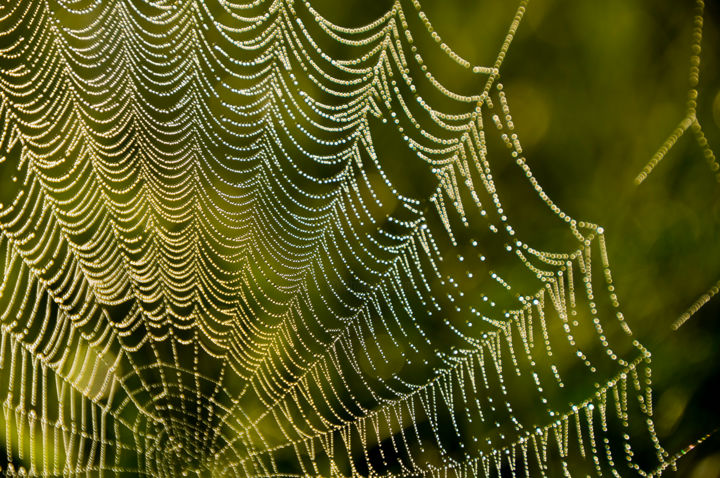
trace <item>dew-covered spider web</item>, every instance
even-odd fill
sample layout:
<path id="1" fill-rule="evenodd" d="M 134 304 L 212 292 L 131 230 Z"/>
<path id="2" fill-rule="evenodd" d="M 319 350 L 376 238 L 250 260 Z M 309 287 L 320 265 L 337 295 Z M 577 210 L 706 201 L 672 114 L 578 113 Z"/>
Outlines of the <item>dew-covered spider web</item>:
<path id="1" fill-rule="evenodd" d="M 398 0 L 370 23 L 348 27 L 334 24 L 309 2 L 296 0 L 89 1 L 22 1 L 0 5 L 0 172 L 11 179 L 0 193 L 1 332 L 0 357 L 0 465 L 9 476 L 470 476 L 648 476 L 672 468 L 679 454 L 664 449 L 654 426 L 650 351 L 633 335 L 617 298 L 602 227 L 572 217 L 552 201 L 530 170 L 500 76 L 528 4 L 520 1 L 491 63 L 473 65 L 442 40 L 418 0 Z M 553 247 L 532 242 L 533 230 L 523 229 L 505 202 L 507 194 L 521 195 L 537 227 L 553 231 Z M 701 130 L 696 118 L 690 117 L 684 129 Z M 703 12 L 700 3 L 694 20 L 700 32 Z M 471 78 L 457 88 L 456 77 Z"/>

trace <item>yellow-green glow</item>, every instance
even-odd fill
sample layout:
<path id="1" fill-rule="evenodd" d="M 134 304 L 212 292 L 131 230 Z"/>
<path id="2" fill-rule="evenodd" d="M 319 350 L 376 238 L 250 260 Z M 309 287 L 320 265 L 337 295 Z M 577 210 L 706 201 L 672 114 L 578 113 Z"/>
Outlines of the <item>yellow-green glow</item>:
<path id="1" fill-rule="evenodd" d="M 576 214 L 575 204 L 557 203 L 535 171 L 532 154 L 553 135 L 563 113 L 534 79 L 504 73 L 527 21 L 528 34 L 543 35 L 542 22 L 556 13 L 552 2 L 502 2 L 465 11 L 463 5 L 427 6 L 416 0 L 383 2 L 227 1 L 7 1 L 0 9 L 0 257 L 5 270 L 0 285 L 0 467 L 11 476 L 544 476 L 647 476 L 673 469 L 687 449 L 665 448 L 660 436 L 675 430 L 690 402 L 690 393 L 678 388 L 665 392 L 657 430 L 653 384 L 654 350 L 625 314 L 611 264 L 610 232 Z M 687 22 L 692 31 L 687 106 L 677 125 L 634 170 L 639 187 L 648 187 L 668 153 L 687 133 L 716 176 L 718 164 L 698 111 L 703 5 L 699 0 Z M 618 22 L 607 43 L 622 45 L 645 18 L 617 4 L 606 13 Z M 675 322 L 677 331 L 717 293 L 717 284 Z M 708 426 L 682 446 L 695 446 L 711 431 Z M 711 96 L 710 116 L 717 119 L 718 99 Z M 599 37 L 589 49 L 602 49 Z"/>

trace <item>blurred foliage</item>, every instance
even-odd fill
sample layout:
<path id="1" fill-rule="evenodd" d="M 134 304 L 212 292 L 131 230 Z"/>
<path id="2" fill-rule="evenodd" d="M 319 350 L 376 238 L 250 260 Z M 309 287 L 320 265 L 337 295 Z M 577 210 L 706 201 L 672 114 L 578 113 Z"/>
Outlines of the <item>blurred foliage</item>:
<path id="1" fill-rule="evenodd" d="M 720 296 L 712 299 L 675 332 L 670 325 L 720 278 L 720 186 L 691 133 L 683 136 L 641 186 L 633 180 L 686 113 L 694 2 L 667 0 L 530 0 L 525 17 L 502 68 L 501 76 L 529 164 L 548 195 L 572 216 L 599 224 L 605 228 L 611 264 L 623 312 L 637 338 L 653 352 L 653 374 L 658 432 L 665 447 L 673 454 L 720 426 L 720 407 L 715 390 L 720 379 Z M 515 2 L 492 0 L 434 0 L 422 4 L 444 41 L 473 64 L 492 64 L 516 9 Z M 706 7 L 697 115 L 712 148 L 720 147 L 720 4 L 710 1 Z M 557 246 L 556 231 L 537 218 L 535 209 L 525 208 L 526 192 L 506 188 L 504 192 L 507 206 L 513 213 L 515 227 L 548 251 Z M 313 2 L 319 12 L 340 25 L 361 25 L 385 12 L 391 3 L 379 0 L 325 1 Z M 679 462 L 679 477 L 720 477 L 720 441 L 715 434 Z M 401 348 L 394 349 L 389 336 L 377 337 L 379 348 L 393 350 L 379 370 L 367 359 L 359 365 L 385 379 L 402 367 Z M 0 202 L 11 202 L 17 187 L 12 169 L 0 163 Z M 402 168 L 391 173 L 400 190 L 426 190 L 427 178 L 404 174 Z M 408 155 L 403 146 L 376 126 L 378 145 L 387 154 Z M 461 90 L 478 90 L 471 77 L 439 73 L 439 77 Z M 425 370 L 407 370 L 408 376 L 425 374 Z M 503 164 L 495 165 L 502 182 Z M 8 157 L 6 165 L 18 163 L 18 158 Z M 215 373 L 208 364 L 208 377 Z"/>
<path id="2" fill-rule="evenodd" d="M 720 404 L 716 392 L 720 377 L 720 297 L 714 297 L 676 332 L 670 325 L 720 279 L 720 186 L 690 131 L 684 135 L 643 184 L 636 185 L 633 180 L 685 115 L 695 2 L 666 0 L 611 0 L 600 2 L 584 0 L 531 0 L 501 72 L 515 123 L 534 174 L 554 201 L 573 216 L 605 226 L 610 259 L 622 308 L 634 333 L 652 352 L 658 432 L 667 450 L 679 450 L 720 425 Z M 473 64 L 491 64 L 515 11 L 515 2 L 453 0 L 429 2 L 422 4 L 445 42 Z M 717 152 L 720 145 L 720 4 L 710 1 L 705 7 L 700 73 L 698 117 L 711 147 Z M 720 441 L 715 435 L 679 462 L 679 477 L 720 477 Z M 354 2 L 327 2 L 317 9 L 343 25 L 362 24 L 362 11 L 377 13 Z M 522 203 L 514 210 L 517 227 L 532 231 L 533 239 L 552 249 L 554 240 L 553 230 L 534 228 L 532 212 L 523 217 Z M 506 202 L 514 202 L 511 191 L 505 193 Z"/>

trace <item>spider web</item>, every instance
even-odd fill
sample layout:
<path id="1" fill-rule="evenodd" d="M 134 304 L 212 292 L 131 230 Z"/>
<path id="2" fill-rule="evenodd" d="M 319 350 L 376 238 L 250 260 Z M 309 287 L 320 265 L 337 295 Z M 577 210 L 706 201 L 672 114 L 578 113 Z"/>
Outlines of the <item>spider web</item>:
<path id="1" fill-rule="evenodd" d="M 16 2 L 0 9 L 0 118 L 3 173 L 12 176 L 14 187 L 2 192 L 0 256 L 4 269 L 1 291 L 0 432 L 5 472 L 10 475 L 283 476 L 502 476 L 656 474 L 675 463 L 656 438 L 652 417 L 651 354 L 634 337 L 618 306 L 601 227 L 571 218 L 548 197 L 528 167 L 499 75 L 527 4 L 521 1 L 493 65 L 472 65 L 444 43 L 417 1 L 397 2 L 373 23 L 353 28 L 333 24 L 306 2 L 274 1 L 109 2 Z M 503 164 L 503 179 L 524 189 L 548 227 L 559 228 L 556 250 L 537 248 L 504 208 L 502 183 L 493 174 Z M 443 77 L 471 76 L 473 91 L 455 91 Z M 425 50 L 443 51 L 442 60 L 430 60 Z"/>

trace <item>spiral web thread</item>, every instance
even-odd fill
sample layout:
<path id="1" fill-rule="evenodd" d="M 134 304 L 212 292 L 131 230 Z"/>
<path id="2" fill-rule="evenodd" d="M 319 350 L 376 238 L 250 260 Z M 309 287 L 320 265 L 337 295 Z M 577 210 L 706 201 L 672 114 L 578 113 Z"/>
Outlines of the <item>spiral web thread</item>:
<path id="1" fill-rule="evenodd" d="M 0 293 L 0 401 L 0 443 L 3 472 L 12 476 L 299 476 L 438 476 L 645 475 L 666 469 L 674 459 L 661 447 L 652 425 L 651 354 L 632 336 L 615 295 L 601 227 L 572 219 L 550 200 L 533 176 L 524 156 L 498 75 L 527 4 L 521 1 L 493 65 L 472 66 L 443 42 L 416 0 L 398 2 L 375 22 L 353 29 L 330 23 L 307 2 L 283 0 L 243 4 L 220 0 L 177 2 L 106 1 L 5 2 L 0 9 L 0 167 L 14 187 L 2 192 L 0 258 L 4 271 Z M 547 224 L 565 231 L 556 251 L 540 250 L 524 240 L 502 203 L 502 183 L 493 174 L 498 164 L 547 215 Z M 473 78 L 473 92 L 455 92 L 439 79 L 443 70 Z M 406 155 L 386 154 L 378 137 L 401 142 Z M 406 194 L 395 184 L 408 177 L 424 194 Z M 423 51 L 436 49 L 443 63 L 437 74 Z"/>

